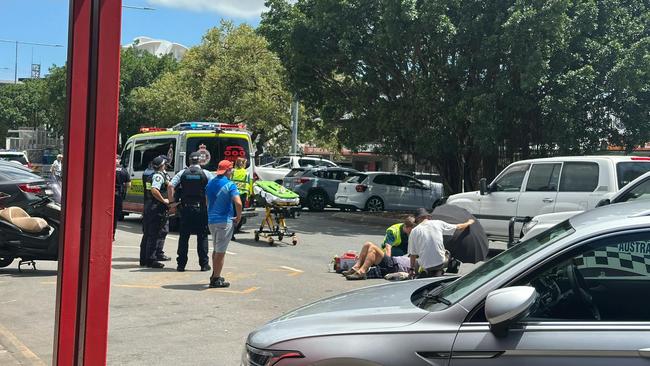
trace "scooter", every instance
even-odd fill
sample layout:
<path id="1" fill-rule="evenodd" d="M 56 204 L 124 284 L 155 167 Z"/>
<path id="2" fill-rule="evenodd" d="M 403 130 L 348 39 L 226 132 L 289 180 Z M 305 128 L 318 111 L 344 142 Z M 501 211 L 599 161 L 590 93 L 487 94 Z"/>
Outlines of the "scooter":
<path id="1" fill-rule="evenodd" d="M 27 232 L 11 222 L 0 217 L 0 268 L 9 266 L 16 258 L 21 258 L 18 267 L 22 273 L 22 266 L 27 265 L 36 270 L 36 260 L 58 261 L 60 220 L 61 210 L 60 205 L 48 197 L 32 195 L 23 207 L 30 217 L 38 217 L 44 219 L 48 225 L 42 232 L 36 233 Z M 10 196 L 0 191 L 0 209 L 3 209 L 2 201 Z"/>

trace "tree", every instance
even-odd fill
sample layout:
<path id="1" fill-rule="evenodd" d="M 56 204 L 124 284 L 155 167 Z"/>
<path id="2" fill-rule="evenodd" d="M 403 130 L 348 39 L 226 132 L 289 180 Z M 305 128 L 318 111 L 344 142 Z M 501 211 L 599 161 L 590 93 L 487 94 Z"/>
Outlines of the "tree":
<path id="1" fill-rule="evenodd" d="M 290 95 L 285 87 L 285 79 L 284 68 L 275 54 L 269 50 L 267 41 L 256 33 L 250 26 L 243 24 L 236 27 L 224 21 L 220 27 L 210 29 L 205 35 L 201 44 L 190 49 L 180 63 L 178 69 L 165 75 L 149 87 L 135 89 L 130 98 L 140 120 L 158 126 L 170 126 L 184 120 L 209 120 L 230 123 L 245 123 L 257 145 L 257 152 L 261 153 L 265 148 L 286 152 L 288 145 L 290 129 L 289 123 Z"/>
<path id="2" fill-rule="evenodd" d="M 649 5 L 645 2 L 618 0 L 516 0 L 492 2 L 473 0 L 420 1 L 410 0 L 300 0 L 291 3 L 283 0 L 269 0 L 258 31 L 267 38 L 287 69 L 289 87 L 300 94 L 307 108 L 316 112 L 326 124 L 335 128 L 341 141 L 351 148 L 371 144 L 407 164 L 418 162 L 433 163 L 443 175 L 452 191 L 460 191 L 462 179 L 467 189 L 476 187 L 481 174 L 494 175 L 506 163 L 515 159 L 559 153 L 578 154 L 598 150 L 602 144 L 620 141 L 628 147 L 648 139 L 648 34 Z"/>

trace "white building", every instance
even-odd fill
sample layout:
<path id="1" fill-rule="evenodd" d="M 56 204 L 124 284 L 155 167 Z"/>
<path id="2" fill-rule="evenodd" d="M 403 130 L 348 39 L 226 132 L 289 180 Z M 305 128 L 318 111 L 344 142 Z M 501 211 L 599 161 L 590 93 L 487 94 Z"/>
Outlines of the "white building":
<path id="1" fill-rule="evenodd" d="M 135 47 L 136 49 L 143 50 L 159 57 L 168 54 L 172 54 L 177 61 L 180 61 L 184 55 L 188 50 L 188 47 L 183 45 L 165 40 L 154 39 L 143 36 L 139 36 L 134 39 L 133 43 L 124 46 L 125 48 L 130 47 Z"/>

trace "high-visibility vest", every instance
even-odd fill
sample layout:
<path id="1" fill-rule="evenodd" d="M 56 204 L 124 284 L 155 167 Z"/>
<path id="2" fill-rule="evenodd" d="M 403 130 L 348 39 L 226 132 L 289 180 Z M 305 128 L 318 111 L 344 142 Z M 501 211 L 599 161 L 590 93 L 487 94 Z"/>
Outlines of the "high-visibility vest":
<path id="1" fill-rule="evenodd" d="M 232 181 L 236 184 L 240 194 L 250 194 L 251 187 L 250 183 L 250 179 L 246 168 L 238 168 L 233 171 Z"/>
<path id="2" fill-rule="evenodd" d="M 393 225 L 388 228 L 387 228 L 386 232 L 387 234 L 390 232 L 396 240 L 392 243 L 392 247 L 396 247 L 400 245 L 402 241 L 401 233 L 402 233 L 401 229 L 404 224 L 403 223 L 399 223 Z"/>

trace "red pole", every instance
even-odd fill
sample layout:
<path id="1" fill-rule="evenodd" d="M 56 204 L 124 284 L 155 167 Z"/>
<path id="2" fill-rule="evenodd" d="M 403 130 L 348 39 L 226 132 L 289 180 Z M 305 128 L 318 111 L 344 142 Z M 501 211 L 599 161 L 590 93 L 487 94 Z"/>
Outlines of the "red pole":
<path id="1" fill-rule="evenodd" d="M 113 199 L 119 89 L 119 69 L 121 14 L 121 0 L 71 0 L 70 13 L 67 96 L 68 104 L 65 140 L 63 201 L 56 316 L 54 355 L 53 365 L 102 365 L 106 363 L 112 236 Z"/>

